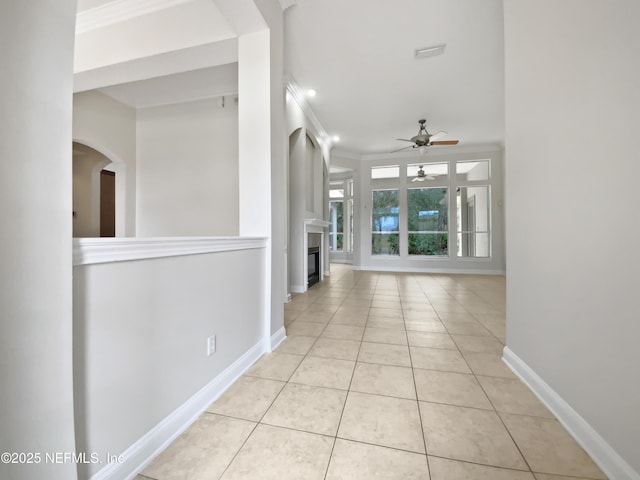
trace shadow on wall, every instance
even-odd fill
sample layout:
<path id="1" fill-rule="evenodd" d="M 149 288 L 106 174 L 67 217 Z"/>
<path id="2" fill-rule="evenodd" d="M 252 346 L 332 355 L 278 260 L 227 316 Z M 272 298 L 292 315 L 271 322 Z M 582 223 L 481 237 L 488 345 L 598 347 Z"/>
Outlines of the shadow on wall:
<path id="1" fill-rule="evenodd" d="M 81 143 L 73 142 L 73 237 L 115 237 L 115 172 L 110 159 L 96 150 Z"/>

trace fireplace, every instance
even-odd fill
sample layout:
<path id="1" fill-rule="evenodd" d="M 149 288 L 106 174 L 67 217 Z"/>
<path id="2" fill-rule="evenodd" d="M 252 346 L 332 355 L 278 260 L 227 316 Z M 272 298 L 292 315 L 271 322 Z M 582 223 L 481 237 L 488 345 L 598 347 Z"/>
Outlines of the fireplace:
<path id="1" fill-rule="evenodd" d="M 320 281 L 320 247 L 309 247 L 308 250 L 308 288 L 312 286 Z"/>
<path id="2" fill-rule="evenodd" d="M 324 238 L 329 222 L 315 219 L 305 219 L 304 224 L 304 234 L 302 244 L 302 249 L 296 251 L 296 257 L 302 260 L 300 268 L 293 273 L 299 281 L 299 284 L 291 284 L 292 291 L 297 292 L 304 292 L 312 286 L 323 281 L 326 263 L 324 255 L 326 243 Z"/>

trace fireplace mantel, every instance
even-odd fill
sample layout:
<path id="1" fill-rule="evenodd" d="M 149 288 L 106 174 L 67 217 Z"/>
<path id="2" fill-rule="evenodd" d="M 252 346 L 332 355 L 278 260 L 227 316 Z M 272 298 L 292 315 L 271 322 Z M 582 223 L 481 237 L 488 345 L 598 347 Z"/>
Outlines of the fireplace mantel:
<path id="1" fill-rule="evenodd" d="M 322 220 L 316 219 L 304 219 L 304 227 L 305 233 L 324 233 L 324 228 L 328 228 L 330 226 L 330 222 Z"/>
<path id="2" fill-rule="evenodd" d="M 320 261 L 320 282 L 323 278 L 325 269 L 324 266 L 325 260 L 325 233 L 327 233 L 330 225 L 330 222 L 318 219 L 304 219 L 303 242 L 303 274 L 302 278 L 305 279 L 302 292 L 306 291 L 308 287 L 306 279 L 308 274 L 308 239 L 309 233 L 317 233 L 321 234 Z"/>

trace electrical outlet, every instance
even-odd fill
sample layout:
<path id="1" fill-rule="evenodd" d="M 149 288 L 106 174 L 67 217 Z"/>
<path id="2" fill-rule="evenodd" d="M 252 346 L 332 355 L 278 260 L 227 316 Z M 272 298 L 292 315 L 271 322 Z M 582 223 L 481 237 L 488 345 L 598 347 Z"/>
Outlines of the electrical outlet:
<path id="1" fill-rule="evenodd" d="M 216 350 L 216 338 L 215 334 L 207 338 L 207 356 L 211 356 Z"/>

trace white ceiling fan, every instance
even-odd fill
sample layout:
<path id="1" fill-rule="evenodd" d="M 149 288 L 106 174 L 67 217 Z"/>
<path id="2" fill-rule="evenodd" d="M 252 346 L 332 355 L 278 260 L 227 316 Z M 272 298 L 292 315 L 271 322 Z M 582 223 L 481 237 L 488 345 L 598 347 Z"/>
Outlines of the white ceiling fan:
<path id="1" fill-rule="evenodd" d="M 437 175 L 433 174 L 428 174 L 424 171 L 423 166 L 424 165 L 420 165 L 415 177 L 412 180 L 412 182 L 422 182 L 426 180 L 435 180 Z"/>
<path id="2" fill-rule="evenodd" d="M 397 139 L 395 140 L 413 143 L 413 145 L 396 150 L 390 153 L 393 153 L 410 148 L 420 148 L 438 145 L 455 145 L 459 143 L 459 140 L 444 140 L 440 141 L 436 139 L 447 135 L 447 132 L 441 131 L 434 134 L 429 133 L 426 128 L 426 119 L 420 119 L 418 122 L 420 126 L 418 134 L 410 139 Z"/>

